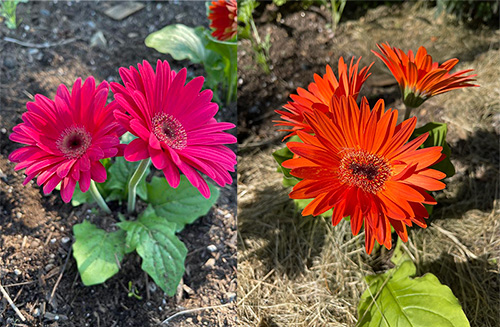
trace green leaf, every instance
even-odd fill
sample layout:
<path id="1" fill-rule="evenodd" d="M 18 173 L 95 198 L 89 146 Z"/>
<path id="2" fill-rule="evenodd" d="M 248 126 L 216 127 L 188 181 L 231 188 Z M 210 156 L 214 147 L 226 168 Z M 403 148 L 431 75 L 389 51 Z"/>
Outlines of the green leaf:
<path id="1" fill-rule="evenodd" d="M 176 60 L 183 60 L 188 59 L 194 63 L 203 63 L 206 59 L 207 53 L 206 55 L 204 36 L 203 37 L 204 28 L 202 27 L 193 28 L 180 24 L 172 24 L 174 25 L 169 25 L 158 31 L 151 33 L 145 40 L 146 46 L 153 48 L 162 53 L 166 53 L 172 56 Z"/>
<path id="2" fill-rule="evenodd" d="M 275 160 L 279 165 L 278 170 L 279 171 L 283 173 L 285 177 L 290 178 L 295 178 L 290 173 L 290 169 L 282 167 L 282 163 L 285 161 L 293 158 L 293 153 L 289 150 L 287 146 L 284 147 L 284 148 L 277 150 L 272 154 Z M 301 142 L 300 138 L 296 135 L 294 135 L 288 139 L 288 142 Z M 285 184 L 285 180 L 283 183 Z"/>
<path id="3" fill-rule="evenodd" d="M 171 296 L 175 295 L 177 287 L 184 273 L 184 264 L 187 253 L 187 249 L 183 243 L 179 240 L 175 234 L 175 224 L 157 216 L 150 205 L 139 217 L 137 221 L 126 221 L 117 224 L 127 232 L 126 241 L 127 249 L 127 253 L 136 250 L 140 257 L 143 259 L 141 267 L 167 295 Z"/>
<path id="4" fill-rule="evenodd" d="M 413 139 L 429 131 L 429 136 L 422 146 L 424 148 L 435 146 L 443 146 L 443 152 L 446 156 L 446 158 L 440 162 L 432 166 L 431 168 L 438 170 L 444 173 L 449 177 L 453 176 L 455 173 L 455 168 L 450 160 L 451 150 L 446 142 L 447 129 L 447 125 L 445 123 L 441 123 L 429 122 L 425 126 L 415 129 L 411 137 Z"/>
<path id="5" fill-rule="evenodd" d="M 358 308 L 358 314 L 359 318 L 358 327 L 426 327 L 430 326 L 437 327 L 470 327 L 469 323 L 458 301 L 449 288 L 438 281 L 437 277 L 430 273 L 418 278 L 409 278 L 416 273 L 416 268 L 412 261 L 406 260 L 400 266 L 390 270 L 386 273 L 366 277 L 369 287 L 362 295 Z"/>
<path id="6" fill-rule="evenodd" d="M 137 138 L 137 137 L 129 132 L 125 132 L 120 138 L 120 143 L 124 144 L 128 144 L 133 140 Z"/>
<path id="7" fill-rule="evenodd" d="M 127 199 L 128 193 L 128 183 L 140 163 L 141 162 L 131 162 L 127 161 L 122 157 L 117 157 L 113 165 L 108 170 L 108 178 L 104 185 L 109 194 L 106 198 L 107 201 L 118 200 L 123 200 Z M 146 178 L 149 173 L 149 167 L 139 182 L 136 191 L 138 196 L 142 199 L 146 199 L 147 195 L 146 184 Z"/>
<path id="8" fill-rule="evenodd" d="M 186 224 L 190 224 L 200 217 L 207 214 L 210 209 L 215 203 L 219 196 L 219 190 L 210 183 L 208 183 L 211 194 L 210 199 L 205 199 L 200 193 L 187 179 L 183 174 L 182 174 L 179 186 L 175 189 L 169 186 L 165 178 L 153 177 L 152 182 L 147 184 L 147 201 L 153 206 L 154 210 L 158 216 L 163 218 L 170 222 L 175 223 L 177 232 L 182 230 Z"/>
<path id="9" fill-rule="evenodd" d="M 84 285 L 88 286 L 102 283 L 114 275 L 119 271 L 119 263 L 123 259 L 125 246 L 125 232 L 121 230 L 108 233 L 85 220 L 80 224 L 76 224 L 73 228 L 75 239 L 73 246 L 73 255 L 76 260 L 79 272 Z"/>

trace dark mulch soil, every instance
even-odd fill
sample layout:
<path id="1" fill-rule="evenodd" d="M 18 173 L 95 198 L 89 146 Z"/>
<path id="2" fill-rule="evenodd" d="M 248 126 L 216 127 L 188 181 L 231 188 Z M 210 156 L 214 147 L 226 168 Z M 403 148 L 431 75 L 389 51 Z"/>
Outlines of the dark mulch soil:
<path id="1" fill-rule="evenodd" d="M 172 320 L 170 326 L 235 326 L 236 258 L 236 183 L 221 190 L 221 198 L 208 215 L 186 227 L 179 236 L 189 249 L 185 274 L 177 295 L 172 298 L 166 296 L 140 269 L 140 258 L 134 254 L 126 257 L 118 274 L 102 285 L 86 287 L 81 283 L 73 256 L 68 257 L 72 242 L 72 225 L 87 219 L 103 227 L 116 220 L 116 215 L 102 216 L 91 206 L 74 207 L 63 203 L 58 192 L 45 196 L 33 181 L 23 187 L 24 173 L 14 171 L 14 165 L 7 160 L 8 154 L 18 146 L 7 139 L 14 125 L 19 124 L 26 105 L 38 92 L 52 98 L 59 84 L 71 85 L 77 77 L 94 76 L 97 80 L 119 81 L 118 67 L 138 64 L 144 59 L 154 62 L 158 59 L 168 59 L 175 70 L 188 67 L 188 78 L 204 73 L 201 67 L 185 62 L 174 62 L 171 58 L 146 47 L 143 40 L 149 33 L 169 24 L 182 23 L 189 26 L 208 25 L 205 14 L 205 5 L 201 2 L 143 2 L 145 8 L 121 21 L 115 21 L 102 13 L 119 2 L 52 1 L 21 4 L 18 8 L 18 15 L 24 22 L 13 32 L 0 23 L 0 101 L 0 281 L 27 320 L 24 324 L 2 296 L 0 304 L 0 326 L 154 326 L 176 312 L 186 309 L 225 305 L 221 307 L 184 314 Z M 219 110 L 218 119 L 235 122 L 235 105 Z M 101 30 L 108 43 L 102 47 L 90 47 L 91 37 Z M 127 296 L 129 281 L 141 296 L 142 300 Z M 3 37 L 15 39 L 30 44 L 22 45 L 7 41 Z M 211 252 L 206 248 L 214 244 L 218 250 Z M 215 259 L 215 265 L 206 264 L 211 257 Z M 112 202 L 111 207 L 120 210 L 118 204 Z"/>

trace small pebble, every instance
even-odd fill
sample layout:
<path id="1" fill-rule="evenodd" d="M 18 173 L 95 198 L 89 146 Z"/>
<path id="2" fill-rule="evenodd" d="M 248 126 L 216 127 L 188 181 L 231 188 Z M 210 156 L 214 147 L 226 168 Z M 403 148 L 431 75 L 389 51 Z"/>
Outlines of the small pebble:
<path id="1" fill-rule="evenodd" d="M 62 243 L 65 244 L 69 242 L 70 240 L 70 238 L 68 237 L 63 237 L 61 240 Z"/>
<path id="2" fill-rule="evenodd" d="M 54 268 L 56 266 L 53 264 L 47 264 L 45 267 L 45 271 L 48 272 Z"/>
<path id="3" fill-rule="evenodd" d="M 228 302 L 233 302 L 236 298 L 237 294 L 233 292 L 228 292 L 227 294 L 226 292 L 226 297 Z"/>
<path id="4" fill-rule="evenodd" d="M 213 252 L 217 251 L 217 247 L 215 245 L 211 244 L 212 245 L 207 246 L 207 250 L 211 252 Z"/>
<path id="5" fill-rule="evenodd" d="M 17 276 L 21 275 L 22 272 L 18 269 L 16 268 L 14 271 L 14 272 Z"/>
<path id="6" fill-rule="evenodd" d="M 56 238 L 52 238 L 50 241 L 50 243 L 54 244 L 55 242 L 56 244 L 57 239 Z"/>
<path id="7" fill-rule="evenodd" d="M 9 69 L 12 69 L 16 67 L 16 61 L 13 57 L 7 56 L 6 56 L 3 61 L 4 66 Z"/>
<path id="8" fill-rule="evenodd" d="M 209 258 L 211 259 L 208 259 L 204 265 L 204 267 L 208 269 L 212 269 L 215 265 L 215 259 L 213 258 Z"/>
<path id="9" fill-rule="evenodd" d="M 16 217 L 19 219 L 23 217 L 21 216 L 23 216 L 21 212 L 17 212 L 16 215 Z"/>
<path id="10" fill-rule="evenodd" d="M 107 46 L 107 40 L 105 37 L 103 32 L 101 31 L 97 31 L 91 38 L 90 43 L 90 47 L 106 48 Z"/>
<path id="11" fill-rule="evenodd" d="M 8 131 L 4 128 L 1 128 L 0 131 L 2 134 L 6 134 L 7 132 Z"/>

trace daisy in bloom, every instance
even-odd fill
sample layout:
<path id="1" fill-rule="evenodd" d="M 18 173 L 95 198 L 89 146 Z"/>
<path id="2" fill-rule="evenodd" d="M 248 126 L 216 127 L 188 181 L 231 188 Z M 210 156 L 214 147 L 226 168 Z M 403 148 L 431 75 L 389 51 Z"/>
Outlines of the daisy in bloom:
<path id="1" fill-rule="evenodd" d="M 455 58 L 449 60 L 440 65 L 436 62 L 433 62 L 431 56 L 427 54 L 427 50 L 421 45 L 415 56 L 411 50 L 406 54 L 400 49 L 392 47 L 387 43 L 380 45 L 376 44 L 381 53 L 372 50 L 372 52 L 384 62 L 399 83 L 405 105 L 410 108 L 415 108 L 420 106 L 424 101 L 433 96 L 439 94 L 455 89 L 466 87 L 479 86 L 468 82 L 476 81 L 472 78 L 478 75 L 465 75 L 474 70 L 471 69 L 459 71 L 452 74 L 449 71 L 460 61 Z"/>
<path id="2" fill-rule="evenodd" d="M 305 117 L 314 135 L 297 130 L 297 134 L 303 142 L 288 142 L 287 146 L 297 157 L 284 162 L 282 166 L 291 169 L 291 175 L 301 179 L 295 186 L 289 196 L 294 199 L 307 199 L 314 198 L 303 210 L 302 215 L 320 215 L 333 207 L 332 223 L 336 225 L 345 217 L 350 216 L 350 223 L 353 234 L 357 235 L 364 223 L 366 251 L 371 254 L 375 240 L 389 249 L 391 245 L 391 224 L 404 242 L 408 239 L 406 227 L 414 223 L 425 228 L 428 213 L 423 204 L 434 204 L 438 203 L 425 191 L 442 190 L 446 185 L 439 180 L 445 177 L 444 173 L 428 168 L 444 158 L 441 147 L 418 149 L 428 137 L 428 132 L 407 143 L 416 125 L 415 116 L 397 125 L 397 110 L 384 110 L 383 100 L 379 100 L 371 112 L 366 97 L 362 99 L 360 108 L 353 97 L 343 97 L 332 100 L 333 111 L 331 117 L 318 110 L 305 113 Z"/>
<path id="3" fill-rule="evenodd" d="M 237 4 L 236 0 L 219 0 L 217 1 L 212 1 L 209 7 L 210 12 L 208 17 L 211 22 L 209 26 L 214 29 L 211 35 L 221 41 L 230 40 L 236 35 L 237 31 Z"/>
<path id="4" fill-rule="evenodd" d="M 363 84 L 372 73 L 367 73 L 373 64 L 359 70 L 359 62 L 361 58 L 354 64 L 354 57 L 350 61 L 349 69 L 342 56 L 340 57 L 338 65 L 338 81 L 330 66 L 326 65 L 326 73 L 321 77 L 314 73 L 314 83 L 309 84 L 308 90 L 298 87 L 296 96 L 295 94 L 290 95 L 291 100 L 283 108 L 287 110 L 276 110 L 282 120 L 276 122 L 276 126 L 285 126 L 290 129 L 281 129 L 280 131 L 292 132 L 285 137 L 286 138 L 295 135 L 298 130 L 309 133 L 313 132 L 304 119 L 304 113 L 312 113 L 313 108 L 327 113 L 331 101 L 333 96 L 349 96 L 357 97 Z"/>
<path id="5" fill-rule="evenodd" d="M 93 77 L 88 77 L 83 84 L 80 78 L 76 80 L 70 93 L 65 85 L 59 85 L 54 101 L 40 94 L 35 95 L 35 102 L 27 102 L 27 112 L 22 115 L 23 122 L 13 128 L 13 132 L 10 136 L 10 140 L 27 145 L 12 152 L 8 159 L 17 163 L 15 170 L 26 169 L 25 185 L 36 176 L 38 185 L 42 186 L 45 194 L 49 193 L 61 182 L 61 197 L 65 203 L 71 201 L 77 181 L 82 192 L 88 191 L 92 181 L 103 183 L 106 179 L 107 175 L 104 167 L 99 160 L 116 156 L 123 152 L 119 144 L 119 137 L 125 132 L 113 117 L 113 110 L 117 107 L 115 102 L 106 105 L 109 88 L 108 83 L 104 81 L 96 87 L 96 83 Z"/>
<path id="6" fill-rule="evenodd" d="M 204 77 L 197 77 L 186 84 L 186 69 L 184 68 L 177 73 L 170 69 L 168 62 L 158 60 L 155 72 L 146 60 L 136 68 L 132 66 L 128 69 L 122 67 L 119 71 L 125 86 L 112 82 L 111 87 L 120 106 L 114 113 L 116 118 L 123 127 L 138 138 L 133 140 L 125 149 L 124 158 L 130 161 L 137 161 L 151 158 L 153 165 L 158 169 L 162 170 L 170 186 L 176 188 L 180 181 L 179 169 L 206 199 L 211 195 L 206 181 L 199 172 L 204 173 L 221 186 L 233 182 L 229 171 L 234 171 L 236 156 L 225 144 L 236 143 L 236 137 L 222 131 L 236 127 L 234 124 L 216 121 L 214 117 L 218 110 L 218 104 L 211 102 L 213 94 L 211 90 L 200 91 L 204 81 Z"/>

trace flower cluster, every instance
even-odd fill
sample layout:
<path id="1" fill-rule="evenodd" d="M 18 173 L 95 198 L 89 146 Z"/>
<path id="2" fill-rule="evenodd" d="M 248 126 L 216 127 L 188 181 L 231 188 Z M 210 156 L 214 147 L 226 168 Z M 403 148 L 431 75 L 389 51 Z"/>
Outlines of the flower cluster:
<path id="1" fill-rule="evenodd" d="M 169 184 L 174 188 L 178 186 L 181 171 L 205 198 L 209 198 L 210 192 L 207 183 L 200 173 L 205 174 L 221 186 L 233 182 L 229 171 L 234 171 L 237 156 L 224 145 L 236 142 L 236 138 L 223 131 L 236 127 L 230 123 L 217 122 L 214 116 L 218 110 L 218 104 L 211 102 L 212 90 L 200 91 L 205 78 L 199 76 L 186 84 L 186 68 L 176 72 L 172 70 L 167 62 L 157 61 L 156 71 L 145 61 L 136 68 L 132 67 L 119 69 L 124 85 L 112 82 L 111 87 L 115 100 L 106 105 L 110 87 L 106 81 L 97 86 L 93 77 L 87 78 L 83 84 L 79 77 L 74 84 L 70 93 L 64 84 L 59 87 L 53 101 L 42 95 L 35 95 L 35 101 L 27 103 L 27 112 L 22 116 L 23 122 L 14 127 L 10 140 L 26 145 L 11 153 L 9 159 L 17 164 L 15 170 L 27 168 L 25 184 L 34 178 L 46 194 L 51 192 L 57 185 L 61 184 L 61 196 L 64 202 L 70 202 L 77 182 L 82 192 L 86 192 L 93 182 L 101 183 L 106 180 L 106 170 L 99 160 L 120 156 L 129 161 L 136 161 L 150 158 L 156 168 L 162 170 Z M 129 144 L 120 144 L 120 137 L 126 130 L 138 137 Z"/>
<path id="2" fill-rule="evenodd" d="M 359 59 L 354 66 L 352 60 L 348 70 L 342 56 L 339 61 L 338 80 L 328 65 L 323 79 L 317 75 L 307 89 L 297 88 L 298 95 L 291 95 L 292 101 L 276 112 L 281 115 L 282 120 L 276 122 L 278 126 L 286 126 L 289 133 L 285 138 L 296 135 L 300 138 L 300 142 L 288 142 L 287 146 L 294 157 L 282 163 L 283 168 L 290 169 L 290 174 L 299 180 L 289 195 L 293 199 L 313 199 L 302 211 L 302 215 L 319 215 L 333 208 L 332 223 L 336 226 L 344 217 L 350 217 L 351 232 L 356 236 L 364 225 L 366 252 L 371 254 L 375 241 L 391 249 L 391 225 L 404 242 L 408 240 L 407 227 L 413 224 L 426 228 L 425 218 L 430 217 L 424 205 L 435 205 L 436 201 L 427 191 L 442 190 L 446 185 L 441 181 L 447 174 L 430 167 L 446 158 L 440 146 L 421 148 L 429 134 L 425 133 L 410 140 L 416 125 L 416 116 L 397 124 L 398 112 L 390 109 L 386 110 L 382 98 L 370 109 L 367 98 L 363 97 L 358 104 L 357 99 L 360 89 L 369 75 L 370 66 L 359 69 Z M 422 46 L 415 57 L 411 51 L 407 55 L 402 51 L 387 45 L 378 46 L 383 55 L 377 54 L 389 68 L 399 82 L 405 103 L 411 107 L 417 107 L 431 96 L 457 88 L 475 86 L 469 83 L 475 75 L 464 76 L 469 70 L 449 74 L 450 69 L 459 61 L 453 58 L 441 65 L 435 64 Z"/>

